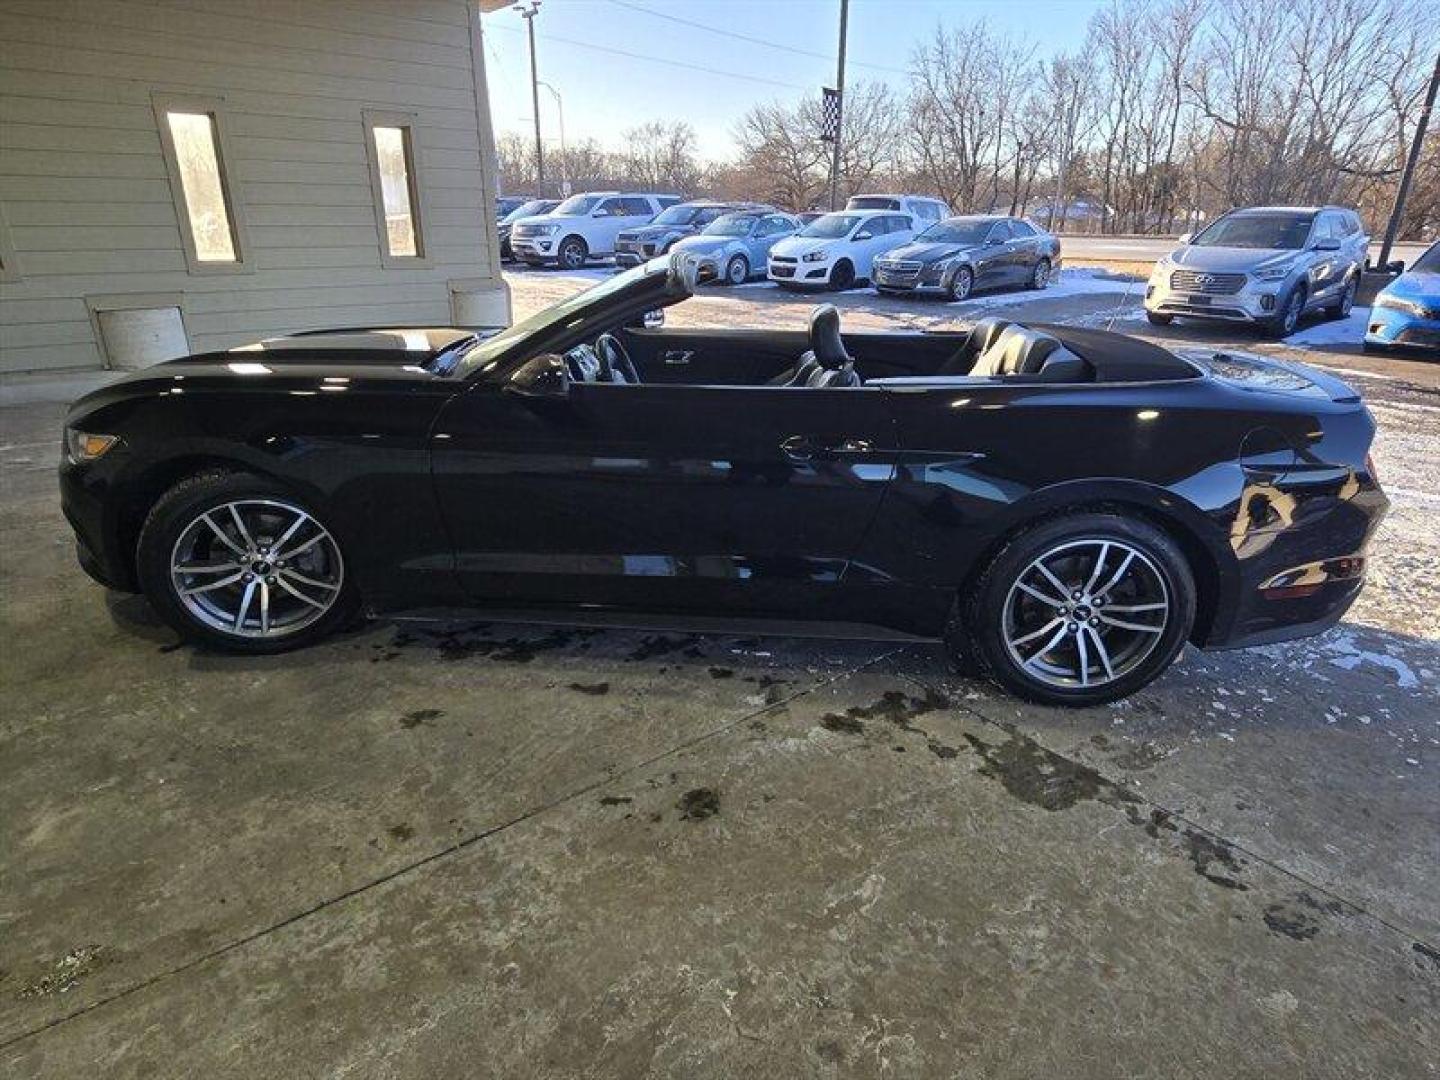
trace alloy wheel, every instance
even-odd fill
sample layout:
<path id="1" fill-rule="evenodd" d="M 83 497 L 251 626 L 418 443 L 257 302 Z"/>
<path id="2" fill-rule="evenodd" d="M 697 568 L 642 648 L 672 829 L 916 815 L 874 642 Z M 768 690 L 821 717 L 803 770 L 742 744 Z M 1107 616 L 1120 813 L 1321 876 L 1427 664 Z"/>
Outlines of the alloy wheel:
<path id="1" fill-rule="evenodd" d="M 199 514 L 181 531 L 172 551 L 170 563 L 171 581 L 176 597 L 189 614 L 203 625 L 229 635 L 250 638 L 278 638 L 298 632 L 324 616 L 339 599 L 344 582 L 344 566 L 339 547 L 329 532 L 308 512 L 279 500 L 249 499 L 220 504 Z"/>
<path id="2" fill-rule="evenodd" d="M 955 274 L 948 291 L 950 301 L 957 301 L 966 299 L 970 293 L 973 283 L 973 275 L 968 269 L 962 267 Z"/>
<path id="3" fill-rule="evenodd" d="M 1352 311 L 1356 294 L 1357 288 L 1356 282 L 1353 280 L 1348 283 L 1342 296 L 1339 311 L 1339 317 L 1343 319 L 1349 317 Z"/>
<path id="4" fill-rule="evenodd" d="M 1284 313 L 1282 326 L 1284 334 L 1288 336 L 1295 331 L 1298 326 L 1304 302 L 1303 294 L 1296 290 L 1289 299 Z"/>
<path id="5" fill-rule="evenodd" d="M 1001 632 L 1008 654 L 1024 674 L 1047 686 L 1063 689 L 1100 687 L 1124 678 L 1142 664 L 1158 645 L 1169 622 L 1171 601 L 1165 580 L 1153 560 L 1139 548 L 1119 540 L 1087 539 L 1057 544 L 1032 561 L 1013 581 L 1001 612 Z"/>
<path id="6" fill-rule="evenodd" d="M 727 267 L 727 280 L 732 285 L 744 284 L 749 275 L 749 266 L 744 256 L 737 255 L 731 259 Z"/>
<path id="7" fill-rule="evenodd" d="M 1041 259 L 1036 265 L 1032 277 L 1032 287 L 1037 290 L 1043 290 L 1048 284 L 1050 279 L 1051 267 L 1048 259 Z"/>

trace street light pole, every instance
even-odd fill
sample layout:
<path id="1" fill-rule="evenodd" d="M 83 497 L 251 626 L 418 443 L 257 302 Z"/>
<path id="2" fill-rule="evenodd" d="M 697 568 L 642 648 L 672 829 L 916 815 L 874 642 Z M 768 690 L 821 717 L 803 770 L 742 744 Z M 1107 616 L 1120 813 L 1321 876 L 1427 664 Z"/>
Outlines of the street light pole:
<path id="1" fill-rule="evenodd" d="M 1378 264 L 1375 269 L 1383 272 L 1388 264 L 1392 247 L 1396 238 L 1412 178 L 1421 152 L 1429 121 L 1440 84 L 1440 54 L 1437 54 L 1436 62 L 1425 99 L 1418 119 L 1414 136 L 1402 173 L 1379 256 Z"/>
<path id="2" fill-rule="evenodd" d="M 539 85 L 544 86 L 553 96 L 556 103 L 559 122 L 561 195 L 567 197 L 571 194 L 568 176 L 568 156 L 566 150 L 565 130 L 563 114 L 563 102 L 559 91 L 552 85 L 542 80 Z"/>
<path id="3" fill-rule="evenodd" d="M 830 211 L 838 210 L 838 187 L 841 158 L 841 146 L 843 134 L 845 60 L 849 0 L 841 0 L 839 38 L 836 84 L 836 102 L 838 110 L 837 122 L 832 152 L 830 203 Z"/>
<path id="4" fill-rule="evenodd" d="M 539 10 L 541 0 L 531 0 L 529 8 L 520 3 L 514 4 L 514 10 L 518 11 L 527 22 L 532 89 L 532 104 L 534 124 L 537 184 L 536 195 L 543 194 L 544 177 L 543 151 L 539 103 L 534 20 Z"/>

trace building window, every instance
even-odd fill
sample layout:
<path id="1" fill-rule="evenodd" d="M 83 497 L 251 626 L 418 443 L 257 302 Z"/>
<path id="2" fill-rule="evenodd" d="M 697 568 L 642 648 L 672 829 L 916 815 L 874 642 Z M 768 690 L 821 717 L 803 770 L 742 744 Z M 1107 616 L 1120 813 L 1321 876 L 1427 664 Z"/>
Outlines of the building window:
<path id="1" fill-rule="evenodd" d="M 227 156 L 218 101 L 156 97 L 155 108 L 188 263 L 192 273 L 237 271 L 245 268 L 245 248 L 239 214 L 227 174 Z"/>
<path id="2" fill-rule="evenodd" d="M 426 256 L 422 203 L 417 175 L 417 158 L 414 139 L 415 119 L 413 115 L 366 111 L 364 115 L 365 135 L 383 264 L 412 266 L 422 263 Z"/>

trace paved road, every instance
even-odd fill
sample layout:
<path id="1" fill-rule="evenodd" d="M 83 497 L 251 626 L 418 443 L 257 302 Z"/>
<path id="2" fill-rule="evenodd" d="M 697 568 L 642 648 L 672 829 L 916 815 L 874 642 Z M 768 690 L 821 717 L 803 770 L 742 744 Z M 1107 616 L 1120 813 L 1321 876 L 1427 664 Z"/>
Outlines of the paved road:
<path id="1" fill-rule="evenodd" d="M 1084 258 L 1089 259 L 1123 261 L 1153 261 L 1177 247 L 1175 241 L 1170 238 L 1066 236 L 1061 238 L 1064 255 L 1070 259 Z M 1429 245 L 1422 243 L 1402 243 L 1394 246 L 1391 258 L 1404 260 L 1408 266 Z M 1378 239 L 1370 248 L 1371 259 L 1378 259 L 1380 245 Z"/>

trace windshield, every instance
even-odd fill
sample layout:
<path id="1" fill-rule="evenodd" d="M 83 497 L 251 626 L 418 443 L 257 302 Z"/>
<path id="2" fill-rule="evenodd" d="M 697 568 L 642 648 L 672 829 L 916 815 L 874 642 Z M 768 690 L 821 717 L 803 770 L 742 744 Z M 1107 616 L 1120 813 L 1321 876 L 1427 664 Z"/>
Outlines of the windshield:
<path id="1" fill-rule="evenodd" d="M 552 213 L 559 215 L 567 215 L 576 216 L 588 214 L 600 200 L 601 196 L 587 195 L 575 195 L 561 203 Z"/>
<path id="2" fill-rule="evenodd" d="M 652 224 L 659 225 L 683 225 L 691 223 L 701 214 L 703 208 L 681 204 L 672 206 L 665 210 L 653 220 Z"/>
<path id="3" fill-rule="evenodd" d="M 479 343 L 462 357 L 456 367 L 457 374 L 462 378 L 486 366 L 518 341 L 547 326 L 565 322 L 577 311 L 632 286 L 652 273 L 668 273 L 668 260 L 663 257 L 642 264 L 608 278 L 556 304 L 544 308 L 522 321 Z"/>
<path id="4" fill-rule="evenodd" d="M 838 213 L 822 215 L 803 229 L 798 235 L 802 237 L 833 239 L 847 237 L 861 220 L 861 215 Z"/>
<path id="5" fill-rule="evenodd" d="M 966 220 L 958 219 L 936 223 L 916 237 L 916 241 L 939 243 L 977 244 L 982 243 L 993 227 L 995 222 L 988 220 Z"/>
<path id="6" fill-rule="evenodd" d="M 1413 272 L 1440 273 L 1440 243 L 1436 243 L 1419 257 L 1415 261 L 1409 268 Z"/>
<path id="7" fill-rule="evenodd" d="M 897 199 L 881 196 L 875 196 L 865 197 L 857 196 L 851 198 L 847 203 L 846 209 L 861 210 L 900 210 L 900 205 Z"/>
<path id="8" fill-rule="evenodd" d="M 1290 213 L 1232 215 L 1216 222 L 1192 240 L 1193 246 L 1299 250 L 1303 247 L 1310 231 L 1312 216 Z"/>
<path id="9" fill-rule="evenodd" d="M 532 200 L 524 203 L 514 209 L 501 220 L 505 222 L 512 222 L 522 217 L 537 216 L 546 212 L 546 208 L 552 204 L 544 200 Z"/>
<path id="10" fill-rule="evenodd" d="M 702 230 L 702 235 L 729 237 L 742 237 L 748 235 L 757 219 L 755 217 L 735 214 L 727 214 L 716 219 Z"/>

